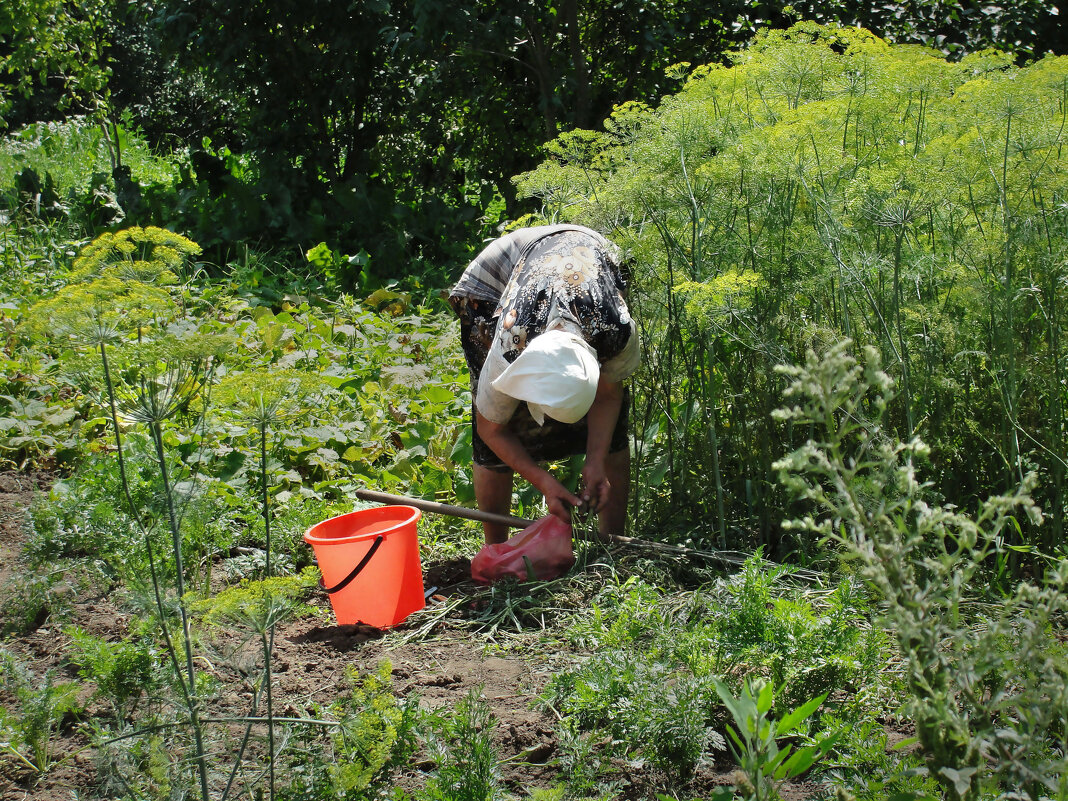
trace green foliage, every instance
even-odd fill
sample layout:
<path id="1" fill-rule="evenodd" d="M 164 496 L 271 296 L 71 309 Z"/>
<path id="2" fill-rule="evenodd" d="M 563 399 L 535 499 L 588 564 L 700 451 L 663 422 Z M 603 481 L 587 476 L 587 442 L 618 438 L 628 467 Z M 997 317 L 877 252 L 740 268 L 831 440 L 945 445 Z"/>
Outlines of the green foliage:
<path id="1" fill-rule="evenodd" d="M 491 738 L 494 719 L 488 706 L 477 691 L 473 690 L 458 702 L 451 714 L 438 713 L 431 720 L 433 735 L 429 744 L 431 753 L 436 763 L 436 769 L 427 786 L 427 798 L 433 801 L 492 801 L 503 797 L 498 774 L 498 757 Z"/>
<path id="2" fill-rule="evenodd" d="M 332 737 L 337 761 L 330 769 L 334 791 L 345 798 L 373 798 L 386 788 L 395 772 L 406 766 L 417 748 L 416 726 L 421 716 L 417 699 L 411 698 L 400 700 L 392 693 L 391 664 L 384 660 L 376 672 L 360 676 L 354 668 L 348 668 L 348 676 L 353 686 L 349 694 L 341 696 L 330 708 L 338 717 L 340 725 Z"/>
<path id="3" fill-rule="evenodd" d="M 938 783 L 927 774 L 922 753 L 910 747 L 911 743 L 900 733 L 894 734 L 873 720 L 855 720 L 839 716 L 825 709 L 821 713 L 821 724 L 831 731 L 840 732 L 835 747 L 821 761 L 826 781 L 842 791 L 838 797 L 852 797 L 860 801 L 878 801 L 889 798 L 913 799 L 936 798 L 940 793 Z"/>
<path id="4" fill-rule="evenodd" d="M 183 786 L 180 774 L 175 765 L 174 742 L 161 734 L 149 733 L 141 737 L 116 739 L 105 729 L 96 740 L 99 755 L 98 764 L 98 775 L 102 792 L 110 792 L 116 795 L 140 793 L 142 797 L 167 797 L 171 790 Z"/>
<path id="5" fill-rule="evenodd" d="M 147 568 L 144 547 L 130 547 L 139 540 L 136 525 L 126 514 L 121 501 L 122 489 L 114 460 L 91 454 L 80 462 L 81 470 L 69 479 L 57 481 L 46 496 L 39 498 L 29 509 L 24 555 L 31 567 L 37 570 L 55 569 L 62 572 L 62 566 L 76 560 L 92 560 L 102 566 L 104 575 L 129 579 L 144 574 Z M 149 467 L 136 456 L 131 461 L 130 480 L 132 495 L 141 506 L 147 520 L 163 512 L 154 491 Z M 205 530 L 190 526 L 189 533 L 193 543 L 202 542 L 211 536 Z M 153 544 L 160 545 L 158 536 L 153 536 Z"/>
<path id="6" fill-rule="evenodd" d="M 1015 494 L 984 500 L 974 517 L 929 499 L 929 487 L 919 479 L 917 460 L 927 449 L 917 437 L 908 443 L 893 442 L 881 423 L 892 398 L 892 381 L 881 369 L 877 351 L 868 347 L 860 360 L 851 355 L 847 341 L 818 356 L 811 351 L 803 366 L 781 368 L 791 380 L 786 395 L 795 404 L 777 413 L 783 418 L 813 426 L 813 439 L 775 464 L 784 482 L 811 505 L 811 514 L 793 524 L 842 545 L 883 601 L 887 621 L 906 661 L 910 698 L 906 706 L 928 758 L 931 773 L 951 799 L 976 799 L 986 790 L 1011 789 L 1033 800 L 1059 791 L 1065 756 L 1056 744 L 1062 741 L 1068 656 L 1053 627 L 1068 609 L 1067 574 L 1063 564 L 1051 565 L 1044 580 L 1021 580 L 979 617 L 971 609 L 970 589 L 1006 547 L 1006 534 L 1019 527 L 1018 514 L 1039 522 L 1042 516 L 1028 494 L 1035 482 L 1029 475 Z"/>
<path id="7" fill-rule="evenodd" d="M 204 626 L 215 627 L 240 622 L 257 633 L 267 630 L 271 624 L 264 622 L 283 614 L 287 616 L 309 614 L 314 608 L 304 603 L 318 587 L 318 575 L 315 569 L 309 567 L 297 576 L 277 576 L 254 581 L 243 581 L 191 604 L 190 611 L 201 619 Z M 281 613 L 264 611 L 280 605 Z"/>
<path id="8" fill-rule="evenodd" d="M 77 685 L 72 683 L 56 683 L 54 673 L 48 670 L 43 677 L 35 676 L 5 649 L 0 649 L 0 688 L 15 698 L 18 705 L 16 709 L 6 710 L 0 707 L 0 750 L 9 753 L 39 774 L 47 772 L 52 765 L 50 745 L 53 734 L 68 714 L 80 712 L 80 707 L 76 701 Z"/>
<path id="9" fill-rule="evenodd" d="M 110 786 L 153 788 L 197 785 L 207 798 L 214 733 L 200 702 L 213 692 L 197 667 L 201 648 L 214 660 L 249 671 L 253 698 L 231 777 L 247 771 L 260 742 L 276 758 L 265 761 L 263 783 L 268 794 L 279 789 L 278 759 L 290 737 L 274 712 L 274 637 L 278 624 L 311 608 L 302 603 L 316 580 L 312 569 L 299 576 L 274 576 L 308 563 L 311 554 L 300 536 L 310 524 L 339 512 L 352 489 L 365 485 L 433 494 L 454 482 L 454 448 L 469 402 L 452 318 L 415 306 L 398 292 L 378 292 L 365 301 L 346 295 L 333 302 L 292 295 L 276 307 L 251 295 L 200 284 L 191 263 L 199 248 L 184 237 L 154 228 L 135 228 L 102 235 L 80 251 L 71 270 L 57 270 L 59 290 L 26 309 L 16 330 L 20 347 L 50 363 L 50 392 L 69 401 L 80 439 L 92 451 L 34 512 L 29 554 L 35 564 L 55 564 L 60 571 L 90 559 L 109 582 L 124 579 L 145 623 L 142 634 L 161 637 L 151 679 L 158 682 L 149 711 L 137 705 L 138 676 L 148 679 L 136 639 L 108 650 L 88 636 L 75 635 L 76 663 L 114 707 L 118 735 L 128 727 L 175 718 L 182 744 L 172 759 L 140 733 L 124 748 L 107 742 L 107 732 L 98 732 Z M 333 787 L 354 797 L 383 783 L 391 770 L 378 763 L 383 732 L 361 741 L 371 713 L 345 713 L 337 749 L 362 749 L 372 757 L 370 773 L 322 765 L 310 769 L 310 788 Z M 269 579 L 230 587 L 199 601 L 195 590 L 212 586 L 211 572 L 224 555 L 226 572 L 259 573 L 236 560 L 262 566 Z M 230 653 L 205 641 L 214 627 L 225 625 L 236 632 L 235 648 L 257 641 L 260 654 Z M 411 749 L 416 709 L 405 707 L 397 749 Z M 386 723 L 395 719 L 374 691 L 364 699 Z"/>
<path id="10" fill-rule="evenodd" d="M 573 622 L 569 632 L 574 642 L 598 655 L 556 675 L 543 696 L 562 719 L 562 745 L 573 787 L 592 788 L 590 739 L 614 744 L 599 759 L 612 755 L 643 760 L 657 769 L 671 787 L 683 786 L 715 751 L 727 748 L 719 729 L 716 683 L 724 675 L 768 672 L 783 684 L 778 696 L 780 703 L 803 705 L 814 695 L 876 682 L 886 657 L 882 639 L 865 633 L 868 603 L 848 580 L 831 592 L 808 591 L 783 583 L 784 572 L 754 558 L 735 576 L 686 595 L 669 596 L 634 578 L 609 589 Z M 867 714 L 860 704 L 844 714 Z"/>
<path id="11" fill-rule="evenodd" d="M 52 459 L 62 461 L 71 457 L 77 446 L 76 429 L 69 425 L 77 415 L 77 411 L 59 403 L 52 405 L 35 398 L 24 399 L 8 395 L 0 395 L 0 409 L 4 409 L 4 416 L 0 416 L 0 465 L 7 464 L 21 470 L 30 465 L 48 464 Z"/>
<path id="12" fill-rule="evenodd" d="M 246 302 L 218 289 L 175 283 L 197 247 L 184 238 L 156 229 L 130 229 L 101 237 L 81 254 L 65 288 L 28 310 L 18 330 L 31 350 L 52 359 L 54 393 L 68 400 L 62 416 L 77 424 L 93 449 L 110 452 L 103 435 L 114 437 L 114 421 L 119 423 L 124 455 L 131 460 L 130 486 L 148 521 L 167 516 L 166 506 L 140 485 L 158 480 L 140 456 L 159 461 L 149 428 L 157 424 L 175 474 L 174 489 L 184 513 L 190 564 L 210 565 L 210 555 L 237 542 L 262 548 L 267 538 L 264 509 L 284 527 L 278 565 L 296 566 L 310 559 L 299 530 L 286 521 L 310 501 L 322 509 L 326 495 L 338 500 L 363 484 L 433 495 L 456 486 L 470 488 L 470 478 L 460 471 L 468 402 L 463 361 L 455 345 L 453 318 L 389 300 L 380 314 L 353 297 L 343 296 L 333 305 L 283 302 L 281 311 Z M 53 536 L 107 535 L 106 527 L 76 523 L 86 512 L 72 506 L 70 519 L 61 526 L 41 526 L 38 551 L 73 555 L 93 545 L 60 544 Z M 101 498 L 92 486 L 105 476 L 118 483 L 118 473 L 95 464 L 84 473 L 86 509 L 101 512 L 123 498 L 121 483 L 111 484 Z M 98 548 L 102 559 L 129 561 L 131 552 L 111 546 Z M 248 492 L 264 492 L 257 513 Z M 84 356 L 89 347 L 96 351 L 96 366 Z M 73 438 L 71 430 L 59 429 L 55 437 Z M 108 395 L 108 381 L 115 401 L 114 415 Z"/>
<path id="13" fill-rule="evenodd" d="M 796 748 L 790 745 L 781 748 L 778 740 L 794 733 L 816 712 L 825 699 L 824 695 L 807 702 L 777 719 L 770 717 L 774 693 L 772 684 L 761 681 L 751 682 L 747 680 L 736 698 L 727 685 L 719 681 L 715 682 L 716 692 L 730 714 L 734 725 L 727 726 L 731 749 L 740 766 L 734 785 L 746 801 L 761 801 L 778 798 L 778 785 L 805 772 L 833 747 L 838 738 L 837 734 L 826 735 L 813 745 Z"/>
<path id="14" fill-rule="evenodd" d="M 13 0 L 0 11 L 0 35 L 5 46 L 0 54 L 0 71 L 12 77 L 0 85 L 0 120 L 10 119 L 15 94 L 27 99 L 38 93 L 54 93 L 56 107 L 63 109 L 93 109 L 105 94 L 109 72 L 101 33 L 109 5 L 101 0 L 73 3 L 66 0 Z M 45 105 L 46 114 L 54 112 Z"/>
<path id="15" fill-rule="evenodd" d="M 111 706 L 116 721 L 123 722 L 132 715 L 143 695 L 150 694 L 158 684 L 157 668 L 158 654 L 152 643 L 144 638 L 127 638 L 115 641 L 93 635 L 76 626 L 65 628 L 65 633 L 71 640 L 70 662 L 76 666 L 81 677 L 97 684 L 97 694 Z"/>
<path id="16" fill-rule="evenodd" d="M 59 122 L 32 122 L 8 133 L 0 142 L 0 193 L 5 210 L 21 212 L 20 218 L 26 222 L 54 216 L 88 227 L 79 230 L 79 235 L 98 233 L 92 226 L 111 222 L 124 213 L 119 206 L 115 187 L 110 179 L 112 144 L 105 131 L 91 119 L 78 115 Z M 124 161 L 134 180 L 151 184 L 169 185 L 178 179 L 180 162 L 157 154 L 138 132 L 120 126 L 115 133 L 121 143 Z M 54 198 L 50 204 L 43 195 L 46 185 L 51 187 Z"/>
<path id="17" fill-rule="evenodd" d="M 29 334 L 39 337 L 68 337 L 82 347 L 97 348 L 122 336 L 136 335 L 140 341 L 144 327 L 169 321 L 180 312 L 168 287 L 176 282 L 175 270 L 181 270 L 190 257 L 199 252 L 199 247 L 184 237 L 162 229 L 134 227 L 99 236 L 81 250 L 68 277 L 69 283 L 52 297 L 36 304 L 26 316 L 24 326 Z M 161 356 L 151 353 L 152 346 L 140 343 L 146 355 Z M 173 337 L 172 348 L 182 347 Z M 182 358 L 194 355 L 183 353 Z"/>
<path id="18" fill-rule="evenodd" d="M 320 241 L 347 253 L 369 253 L 372 261 L 346 265 L 339 276 L 342 287 L 364 287 L 362 272 L 381 280 L 405 277 L 420 288 L 445 285 L 477 244 L 492 235 L 501 218 L 523 212 L 508 177 L 530 167 L 541 144 L 564 130 L 594 126 L 622 100 L 654 103 L 677 87 L 689 65 L 723 61 L 761 28 L 784 26 L 797 19 L 865 25 L 891 41 L 920 42 L 958 54 L 995 46 L 1033 58 L 1063 41 L 1063 19 L 1048 3 L 954 4 L 931 0 L 871 6 L 849 0 L 823 0 L 784 6 L 759 2 L 652 2 L 628 8 L 607 0 L 532 4 L 515 0 L 471 3 L 459 13 L 450 3 L 325 2 L 313 4 L 274 0 L 245 8 L 198 0 L 167 0 L 157 3 L 12 0 L 0 18 L 6 99 L 19 102 L 3 116 L 16 125 L 81 113 L 102 122 L 100 140 L 108 164 L 83 200 L 100 226 L 125 215 L 127 222 L 188 230 L 222 262 L 250 239 L 295 254 Z M 162 178 L 142 169 L 129 141 L 135 129 L 145 130 L 154 149 L 174 150 L 181 167 Z"/>
<path id="19" fill-rule="evenodd" d="M 1026 0 L 998 5 L 936 0 L 913 0 L 909 2 L 893 2 L 877 6 L 845 0 L 811 0 L 785 5 L 763 3 L 758 0 L 746 0 L 734 28 L 739 31 L 754 32 L 761 27 L 783 27 L 798 19 L 861 26 L 871 30 L 887 40 L 900 44 L 921 44 L 957 57 L 989 48 L 995 48 L 1015 53 L 1021 61 L 1062 50 L 1064 23 L 1056 7 L 1039 0 Z"/>
<path id="20" fill-rule="evenodd" d="M 103 233 L 81 250 L 74 262 L 70 279 L 75 282 L 98 277 L 114 277 L 126 282 L 156 283 L 164 285 L 175 282 L 175 272 L 181 270 L 190 258 L 202 252 L 198 244 L 176 233 L 155 227 L 142 228 L 135 226 L 112 233 Z"/>
<path id="21" fill-rule="evenodd" d="M 634 261 L 629 305 L 642 328 L 643 368 L 635 379 L 635 449 L 641 474 L 634 484 L 638 516 L 653 531 L 700 530 L 698 538 L 726 548 L 768 546 L 771 556 L 818 557 L 811 541 L 781 533 L 792 500 L 776 484 L 771 452 L 804 436 L 800 426 L 770 417 L 783 400 L 773 365 L 800 362 L 807 347 L 847 337 L 878 348 L 900 388 L 883 422 L 902 441 L 920 434 L 931 446 L 938 489 L 949 502 L 965 507 L 1017 483 L 1031 469 L 1041 476 L 1036 498 L 1051 514 L 1046 531 L 1023 525 L 1014 544 L 1051 548 L 1063 539 L 1066 496 L 1065 358 L 1065 191 L 1068 58 L 1048 57 L 1020 69 L 1003 53 L 982 50 L 952 64 L 928 49 L 891 45 L 864 30 L 804 23 L 760 35 L 727 66 L 700 66 L 655 109 L 633 103 L 618 107 L 600 134 L 562 136 L 540 167 L 517 178 L 519 193 L 541 201 L 543 218 L 588 224 L 610 235 Z"/>
<path id="22" fill-rule="evenodd" d="M 60 619 L 69 607 L 69 587 L 64 585 L 62 572 L 58 571 L 34 571 L 17 575 L 8 583 L 0 600 L 0 636 L 22 635 L 34 631 L 51 618 Z"/>

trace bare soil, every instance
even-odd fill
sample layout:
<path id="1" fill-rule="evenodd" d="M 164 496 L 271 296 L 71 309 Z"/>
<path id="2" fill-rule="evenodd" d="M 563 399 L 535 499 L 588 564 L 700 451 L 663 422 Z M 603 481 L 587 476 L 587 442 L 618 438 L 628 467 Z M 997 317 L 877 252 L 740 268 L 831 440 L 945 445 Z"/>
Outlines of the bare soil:
<path id="1" fill-rule="evenodd" d="M 275 641 L 275 714 L 284 717 L 302 716 L 315 704 L 327 705 L 349 687 L 345 671 L 350 665 L 371 672 L 386 658 L 392 665 L 394 691 L 400 695 L 416 694 L 423 705 L 453 707 L 471 691 L 480 692 L 496 719 L 494 738 L 506 787 L 522 798 L 534 789 L 558 786 L 563 781 L 557 761 L 558 743 L 553 715 L 534 702 L 567 655 L 501 648 L 483 636 L 445 625 L 429 640 L 404 643 L 405 627 L 387 633 L 365 626 L 333 626 L 324 600 L 321 617 L 310 616 L 278 626 Z M 9 756 L 0 754 L 0 800 L 35 801 L 91 797 L 98 780 L 93 751 L 83 730 L 86 716 L 107 714 L 98 702 L 89 702 L 81 719 L 67 719 L 53 742 L 54 766 L 40 778 Z M 23 519 L 35 495 L 50 486 L 49 474 L 0 473 L 0 600 L 20 567 L 19 557 L 25 537 Z M 211 714 L 246 714 L 253 687 L 242 669 L 242 652 L 252 664 L 256 645 L 242 643 L 234 632 L 222 632 L 212 644 L 213 652 L 228 656 L 207 662 L 222 689 L 212 703 Z M 77 673 L 66 661 L 67 640 L 61 626 L 46 618 L 33 632 L 0 642 L 38 677 L 53 669 L 62 681 L 78 681 Z M 110 595 L 78 598 L 63 619 L 92 633 L 116 640 L 127 634 L 131 616 Z M 469 563 L 464 560 L 424 566 L 427 586 L 438 586 L 437 603 L 478 589 L 469 579 Z M 620 799 L 652 798 L 669 788 L 641 765 L 619 765 Z M 718 785 L 729 784 L 734 767 L 725 762 L 701 772 L 679 797 L 702 797 Z M 417 762 L 399 781 L 408 790 L 423 785 L 430 765 Z M 809 798 L 819 785 L 800 783 L 785 789 L 787 801 Z M 0 707 L 12 708 L 13 699 L 0 691 Z M 90 701 L 88 686 L 83 700 Z"/>

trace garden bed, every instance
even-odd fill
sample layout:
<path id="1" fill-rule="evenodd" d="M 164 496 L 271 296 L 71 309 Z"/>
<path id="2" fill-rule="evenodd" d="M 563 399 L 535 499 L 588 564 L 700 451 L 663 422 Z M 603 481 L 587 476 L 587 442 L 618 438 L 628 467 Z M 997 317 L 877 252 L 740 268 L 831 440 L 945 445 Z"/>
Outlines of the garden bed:
<path id="1" fill-rule="evenodd" d="M 571 651 L 541 630 L 495 637 L 470 630 L 456 601 L 482 592 L 468 577 L 469 562 L 463 557 L 424 566 L 427 587 L 439 585 L 427 611 L 389 633 L 361 625 L 335 626 L 326 600 L 314 599 L 315 612 L 278 625 L 274 642 L 275 715 L 282 720 L 306 718 L 350 690 L 349 667 L 370 674 L 388 660 L 395 694 L 400 698 L 417 697 L 424 708 L 450 710 L 473 692 L 486 701 L 494 722 L 492 740 L 498 755 L 501 785 L 521 797 L 562 785 L 556 714 L 536 701 L 552 677 L 574 661 L 591 656 Z M 97 759 L 88 734 L 89 723 L 107 720 L 107 706 L 93 697 L 88 683 L 78 691 L 83 710 L 64 719 L 50 739 L 51 766 L 40 776 L 8 756 L 0 756 L 0 797 L 44 801 L 77 793 L 91 793 L 99 782 Z M 117 592 L 73 597 L 62 612 L 62 621 L 48 617 L 30 632 L 3 640 L 3 646 L 37 677 L 53 671 L 59 681 L 79 681 L 78 671 L 70 664 L 65 627 L 73 624 L 98 637 L 118 640 L 128 635 L 131 615 Z M 211 697 L 207 714 L 216 718 L 244 715 L 254 691 L 249 676 L 257 655 L 254 647 L 236 632 L 217 631 L 206 646 L 201 662 L 221 690 Z M 23 516 L 35 497 L 51 483 L 50 474 L 0 473 L 0 586 L 6 587 L 19 566 L 25 536 Z M 639 760 L 617 759 L 611 770 L 617 798 L 650 798 L 663 788 L 663 776 Z M 735 766 L 725 757 L 700 768 L 687 790 L 697 796 L 730 783 Z M 420 753 L 396 777 L 396 785 L 414 793 L 424 786 L 433 761 Z M 815 797 L 822 785 L 812 782 L 799 782 L 782 787 L 785 801 Z M 417 627 L 438 615 L 435 605 L 455 608 L 435 621 L 431 633 L 417 641 L 406 641 Z M 16 703 L 0 692 L 0 707 Z"/>

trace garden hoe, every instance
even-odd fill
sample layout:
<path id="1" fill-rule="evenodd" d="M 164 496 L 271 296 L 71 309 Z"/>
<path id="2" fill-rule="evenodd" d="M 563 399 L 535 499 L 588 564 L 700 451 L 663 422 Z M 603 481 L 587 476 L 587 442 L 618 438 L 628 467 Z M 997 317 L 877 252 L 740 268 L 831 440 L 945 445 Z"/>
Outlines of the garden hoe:
<path id="1" fill-rule="evenodd" d="M 501 524 L 513 528 L 525 528 L 531 525 L 534 521 L 421 499 L 387 493 L 366 489 L 358 489 L 355 494 L 362 500 L 387 504 L 396 504 L 412 506 L 426 512 L 479 521 Z M 635 547 L 658 552 L 718 562 L 734 566 L 742 566 L 748 558 L 744 553 L 700 550 L 624 536 L 612 536 L 612 542 L 631 547 Z M 818 575 L 810 571 L 799 570 L 792 574 L 811 580 L 818 580 Z"/>

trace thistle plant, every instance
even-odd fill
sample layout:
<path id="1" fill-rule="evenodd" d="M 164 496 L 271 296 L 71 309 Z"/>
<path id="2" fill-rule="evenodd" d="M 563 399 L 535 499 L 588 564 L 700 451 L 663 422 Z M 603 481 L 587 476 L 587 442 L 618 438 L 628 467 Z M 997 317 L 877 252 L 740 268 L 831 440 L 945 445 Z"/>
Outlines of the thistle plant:
<path id="1" fill-rule="evenodd" d="M 931 488 L 917 477 L 928 448 L 917 438 L 907 443 L 892 441 L 880 423 L 893 395 L 893 382 L 881 369 L 877 350 L 866 348 L 859 359 L 851 355 L 852 342 L 845 341 L 819 356 L 810 351 L 803 365 L 779 369 L 791 381 L 784 395 L 795 404 L 777 412 L 779 418 L 812 427 L 814 438 L 776 463 L 782 481 L 813 508 L 811 513 L 790 525 L 837 543 L 883 601 L 887 620 L 904 659 L 910 697 L 906 705 L 928 758 L 929 770 L 952 801 L 972 801 L 988 790 L 999 789 L 1033 801 L 1061 791 L 1060 778 L 1068 766 L 1062 725 L 1068 710 L 1068 658 L 1054 634 L 1054 623 L 1068 613 L 1068 567 L 1061 563 L 1050 566 L 1043 581 L 1022 580 L 999 602 L 985 606 L 974 594 L 1021 515 L 1038 526 L 1043 517 L 1029 496 L 1035 478 L 1029 475 L 1014 493 L 985 500 L 974 517 L 930 500 Z"/>

